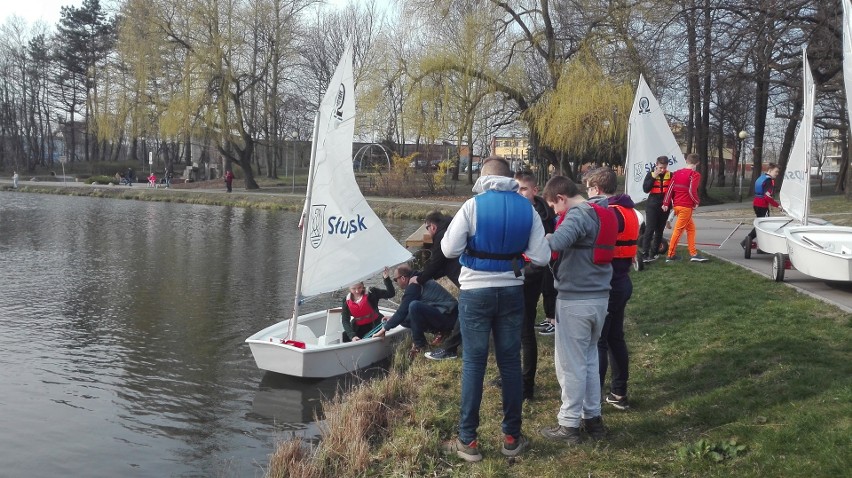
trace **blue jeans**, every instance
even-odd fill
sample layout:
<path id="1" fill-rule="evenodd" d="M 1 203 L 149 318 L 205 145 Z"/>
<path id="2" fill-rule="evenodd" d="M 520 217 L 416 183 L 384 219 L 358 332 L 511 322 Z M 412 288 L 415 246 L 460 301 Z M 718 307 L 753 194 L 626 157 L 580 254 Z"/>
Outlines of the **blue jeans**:
<path id="1" fill-rule="evenodd" d="M 520 339 L 524 313 L 523 285 L 516 286 L 461 290 L 459 294 L 459 321 L 464 345 L 459 430 L 459 440 L 467 444 L 476 439 L 483 388 L 483 383 L 489 350 L 489 340 L 493 334 L 496 359 L 502 383 L 503 420 L 502 425 L 503 434 L 517 437 L 521 434 L 522 388 L 520 351 L 521 347 Z"/>
<path id="2" fill-rule="evenodd" d="M 425 347 L 427 344 L 424 332 L 434 332 L 452 330 L 457 319 L 457 313 L 445 314 L 435 307 L 425 302 L 418 300 L 414 300 L 409 304 L 408 317 L 412 334 L 412 338 L 413 344 L 417 347 Z"/>

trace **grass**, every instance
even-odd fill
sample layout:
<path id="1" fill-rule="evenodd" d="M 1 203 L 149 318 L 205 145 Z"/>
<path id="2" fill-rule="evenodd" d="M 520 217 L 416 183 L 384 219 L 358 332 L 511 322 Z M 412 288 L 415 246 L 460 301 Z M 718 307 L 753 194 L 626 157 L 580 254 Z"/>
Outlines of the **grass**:
<path id="1" fill-rule="evenodd" d="M 359 466 L 348 469 L 347 476 L 606 477 L 639 476 L 844 476 L 852 466 L 849 451 L 852 447 L 852 366 L 850 362 L 850 317 L 842 311 L 720 260 L 702 264 L 657 264 L 633 276 L 635 290 L 627 310 L 626 332 L 631 353 L 630 384 L 631 411 L 623 412 L 604 407 L 604 420 L 611 433 L 607 441 L 573 448 L 543 440 L 536 430 L 554 424 L 559 404 L 559 388 L 553 370 L 553 339 L 540 337 L 536 400 L 524 404 L 524 432 L 532 439 L 532 448 L 514 461 L 499 455 L 501 412 L 499 390 L 486 385 L 481 415 L 480 445 L 486 460 L 476 465 L 439 453 L 440 441 L 454 436 L 458 418 L 460 361 L 437 362 L 415 361 L 407 372 L 393 377 L 395 393 L 371 397 L 395 412 L 384 421 L 379 432 L 371 428 L 368 453 L 324 449 L 338 446 L 336 441 L 322 441 L 316 455 L 307 452 L 297 464 L 322 464 L 325 456 L 336 455 L 341 461 L 357 455 Z M 335 406 L 325 409 L 329 429 L 341 427 L 355 436 L 359 426 L 350 414 Z M 317 475 L 301 475 L 294 464 L 286 468 L 271 467 L 269 476 L 337 476 L 341 468 L 316 468 Z M 492 359 L 485 382 L 497 374 Z M 357 392 L 346 400 L 362 401 Z"/>

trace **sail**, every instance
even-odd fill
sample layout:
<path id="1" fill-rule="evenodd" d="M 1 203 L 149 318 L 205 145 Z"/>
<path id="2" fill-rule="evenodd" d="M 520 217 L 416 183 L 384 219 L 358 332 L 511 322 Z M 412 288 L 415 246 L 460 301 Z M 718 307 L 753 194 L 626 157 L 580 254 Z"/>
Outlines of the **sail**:
<path id="1" fill-rule="evenodd" d="M 787 215 L 798 221 L 806 223 L 809 203 L 810 157 L 811 140 L 813 133 L 813 122 L 815 91 L 814 81 L 809 66 L 806 47 L 803 47 L 803 115 L 791 151 L 780 192 L 780 202 Z"/>
<path id="2" fill-rule="evenodd" d="M 355 117 L 355 102 L 352 60 L 353 54 L 350 43 L 343 55 L 320 105 L 317 120 L 314 159 L 311 166 L 312 182 L 305 224 L 307 243 L 304 249 L 301 285 L 301 296 L 310 296 L 343 288 L 376 274 L 386 266 L 392 266 L 409 260 L 411 255 L 385 228 L 363 196 L 356 182 L 353 168 L 352 151 Z"/>
<path id="3" fill-rule="evenodd" d="M 852 124 L 852 3 L 848 0 L 842 1 L 844 15 L 843 13 L 843 73 L 846 96 L 847 110 L 850 120 L 850 124 Z"/>
<path id="4" fill-rule="evenodd" d="M 646 173 L 655 168 L 657 156 L 667 156 L 669 160 L 668 170 L 673 172 L 684 166 L 683 154 L 670 128 L 663 112 L 643 77 L 640 75 L 639 83 L 629 119 L 627 155 L 625 162 L 625 191 L 635 202 L 639 202 L 647 198 L 648 194 L 644 192 L 642 186 Z"/>

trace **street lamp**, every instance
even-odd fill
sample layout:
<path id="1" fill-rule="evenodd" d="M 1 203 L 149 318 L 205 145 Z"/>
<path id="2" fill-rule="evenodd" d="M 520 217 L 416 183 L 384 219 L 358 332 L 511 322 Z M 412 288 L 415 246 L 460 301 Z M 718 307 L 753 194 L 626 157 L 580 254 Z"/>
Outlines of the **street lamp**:
<path id="1" fill-rule="evenodd" d="M 745 166 L 744 161 L 745 157 L 741 162 L 740 159 L 742 156 L 742 148 L 744 140 L 747 138 L 747 131 L 742 130 L 737 135 L 738 139 L 738 143 L 737 160 L 740 161 L 741 173 L 739 183 L 739 202 L 743 202 L 743 184 L 745 172 Z"/>

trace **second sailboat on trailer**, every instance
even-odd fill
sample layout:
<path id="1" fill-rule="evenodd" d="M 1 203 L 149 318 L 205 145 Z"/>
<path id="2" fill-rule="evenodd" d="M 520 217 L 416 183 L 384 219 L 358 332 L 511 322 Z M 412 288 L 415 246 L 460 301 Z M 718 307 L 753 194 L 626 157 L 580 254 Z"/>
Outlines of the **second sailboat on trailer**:
<path id="1" fill-rule="evenodd" d="M 266 328 L 246 339 L 259 368 L 287 375 L 303 377 L 330 377 L 368 366 L 390 355 L 404 328 L 397 327 L 388 332 L 383 339 L 366 339 L 355 342 L 343 342 L 343 330 L 339 308 L 319 311 L 300 316 L 300 308 L 306 298 L 344 288 L 375 274 L 387 267 L 408 261 L 412 255 L 384 227 L 363 196 L 355 180 L 352 162 L 352 144 L 354 133 L 355 103 L 351 43 L 346 48 L 319 108 L 315 122 L 306 204 L 302 219 L 303 224 L 293 317 Z M 395 311 L 380 307 L 382 315 L 391 315 Z"/>

